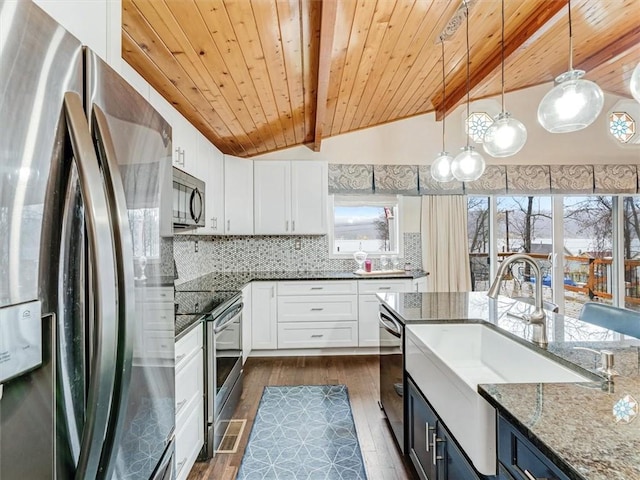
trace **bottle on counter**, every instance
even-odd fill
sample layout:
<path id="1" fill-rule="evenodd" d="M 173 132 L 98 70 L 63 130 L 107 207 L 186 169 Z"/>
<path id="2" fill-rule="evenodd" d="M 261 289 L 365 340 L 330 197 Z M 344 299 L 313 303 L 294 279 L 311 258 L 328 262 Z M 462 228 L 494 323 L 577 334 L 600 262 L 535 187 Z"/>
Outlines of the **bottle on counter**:
<path id="1" fill-rule="evenodd" d="M 364 266 L 365 272 L 371 272 L 372 270 L 372 263 L 371 259 L 366 259 L 364 262 Z"/>

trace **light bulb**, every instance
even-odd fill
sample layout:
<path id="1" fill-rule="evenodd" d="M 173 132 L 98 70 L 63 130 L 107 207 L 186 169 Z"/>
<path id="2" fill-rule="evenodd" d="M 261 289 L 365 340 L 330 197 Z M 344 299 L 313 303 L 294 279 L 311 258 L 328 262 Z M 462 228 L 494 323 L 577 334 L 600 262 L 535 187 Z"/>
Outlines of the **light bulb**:
<path id="1" fill-rule="evenodd" d="M 630 88 L 632 96 L 634 97 L 636 101 L 640 102 L 640 62 L 635 68 L 632 73 L 630 84 Z"/>
<path id="2" fill-rule="evenodd" d="M 486 153 L 494 157 L 505 157 L 513 155 L 520 151 L 523 147 L 527 139 L 527 132 L 526 128 L 521 122 L 514 118 L 507 112 L 502 112 L 496 116 L 493 124 L 489 127 L 485 133 L 483 147 Z"/>
<path id="3" fill-rule="evenodd" d="M 477 180 L 483 173 L 485 169 L 485 162 L 483 157 L 479 153 L 475 151 L 474 147 L 469 145 L 462 148 L 462 152 L 454 158 L 451 164 L 451 171 L 453 175 L 457 180 L 467 182 Z"/>
<path id="4" fill-rule="evenodd" d="M 444 151 L 439 153 L 438 157 L 434 161 L 431 166 L 431 175 L 433 179 L 439 182 L 447 182 L 453 180 L 453 175 L 451 172 L 451 164 L 453 157 L 447 152 Z"/>
<path id="5" fill-rule="evenodd" d="M 538 107 L 538 121 L 546 130 L 552 133 L 563 133 L 577 131 L 585 128 L 594 122 L 602 110 L 604 103 L 604 95 L 599 86 L 593 82 L 581 78 L 585 72 L 581 70 L 571 70 L 562 74 L 556 78 L 556 86 L 544 96 Z"/>

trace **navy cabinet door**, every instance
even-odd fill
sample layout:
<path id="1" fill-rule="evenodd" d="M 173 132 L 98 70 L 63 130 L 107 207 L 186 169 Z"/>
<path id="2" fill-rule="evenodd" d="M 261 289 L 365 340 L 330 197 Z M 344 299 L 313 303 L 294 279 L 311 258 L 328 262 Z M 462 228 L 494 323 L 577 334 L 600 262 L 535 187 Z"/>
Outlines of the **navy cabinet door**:
<path id="1" fill-rule="evenodd" d="M 469 462 L 455 442 L 454 438 L 448 431 L 443 424 L 439 423 L 437 432 L 438 438 L 442 440 L 442 449 L 438 452 L 444 457 L 443 461 L 438 461 L 440 469 L 444 471 L 440 478 L 448 480 L 478 480 L 480 478 L 471 466 Z"/>
<path id="2" fill-rule="evenodd" d="M 408 403 L 408 414 L 409 424 L 408 429 L 409 455 L 418 473 L 422 480 L 440 480 L 446 477 L 437 477 L 437 469 L 433 461 L 433 447 L 431 444 L 436 433 L 437 423 L 437 416 L 424 399 L 419 391 L 410 378 L 408 378 L 407 383 L 409 388 Z"/>

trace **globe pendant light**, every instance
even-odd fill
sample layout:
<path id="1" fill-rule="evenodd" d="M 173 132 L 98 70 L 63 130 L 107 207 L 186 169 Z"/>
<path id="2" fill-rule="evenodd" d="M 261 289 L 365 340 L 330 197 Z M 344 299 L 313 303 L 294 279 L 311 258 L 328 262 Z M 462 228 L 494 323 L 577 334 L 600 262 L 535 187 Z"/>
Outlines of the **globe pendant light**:
<path id="1" fill-rule="evenodd" d="M 632 96 L 634 97 L 636 101 L 640 102 L 640 62 L 635 68 L 632 74 L 630 84 L 630 88 Z"/>
<path id="2" fill-rule="evenodd" d="M 564 133 L 577 131 L 585 128 L 594 122 L 602 110 L 604 102 L 603 92 L 596 83 L 580 78 L 586 73 L 582 70 L 573 69 L 572 54 L 572 38 L 571 1 L 569 0 L 568 5 L 569 37 L 569 70 L 555 78 L 556 85 L 543 98 L 538 107 L 538 121 L 545 129 L 552 133 Z"/>
<path id="3" fill-rule="evenodd" d="M 445 121 L 446 115 L 444 115 L 442 121 L 442 150 L 431 165 L 431 175 L 433 179 L 439 182 L 447 182 L 453 180 L 453 175 L 451 171 L 451 163 L 453 158 L 445 149 Z M 442 69 L 443 91 L 443 106 L 446 105 L 445 74 L 444 40 L 442 36 L 440 37 L 442 48 Z"/>
<path id="4" fill-rule="evenodd" d="M 485 163 L 484 159 L 469 143 L 469 135 L 466 135 L 466 146 L 462 148 L 462 152 L 455 157 L 451 164 L 451 170 L 454 177 L 460 181 L 467 182 L 477 180 L 483 173 L 485 169 Z M 466 70 L 467 78 L 467 113 L 466 118 L 469 118 L 470 92 L 470 56 L 469 33 L 469 17 L 468 0 L 464 0 L 466 19 L 466 31 L 467 63 Z"/>
<path id="5" fill-rule="evenodd" d="M 494 123 L 485 131 L 483 146 L 485 152 L 494 157 L 507 157 L 515 154 L 522 149 L 527 139 L 527 131 L 524 125 L 505 111 L 504 50 L 504 32 L 505 28 L 504 21 L 505 17 L 504 12 L 504 0 L 502 0 L 501 58 L 502 72 L 502 89 L 501 93 L 502 111 L 494 119 Z"/>

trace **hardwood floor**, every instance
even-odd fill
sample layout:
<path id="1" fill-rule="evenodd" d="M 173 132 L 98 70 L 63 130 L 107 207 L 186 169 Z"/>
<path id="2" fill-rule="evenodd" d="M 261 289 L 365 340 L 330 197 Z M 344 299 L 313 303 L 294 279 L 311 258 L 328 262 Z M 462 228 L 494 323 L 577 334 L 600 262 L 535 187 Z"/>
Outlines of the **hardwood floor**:
<path id="1" fill-rule="evenodd" d="M 196 462 L 187 480 L 234 480 L 236 476 L 255 416 L 264 386 L 275 385 L 345 384 L 348 388 L 353 415 L 367 474 L 369 480 L 404 480 L 414 478 L 411 468 L 403 459 L 394 442 L 383 414 L 378 405 L 379 371 L 377 356 L 335 356 L 331 357 L 251 357 L 246 361 L 243 393 L 234 418 L 247 419 L 247 423 L 237 454 L 218 454 L 210 462 Z"/>

